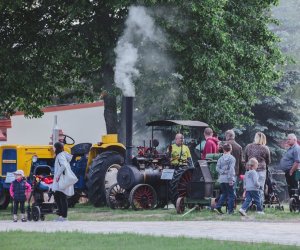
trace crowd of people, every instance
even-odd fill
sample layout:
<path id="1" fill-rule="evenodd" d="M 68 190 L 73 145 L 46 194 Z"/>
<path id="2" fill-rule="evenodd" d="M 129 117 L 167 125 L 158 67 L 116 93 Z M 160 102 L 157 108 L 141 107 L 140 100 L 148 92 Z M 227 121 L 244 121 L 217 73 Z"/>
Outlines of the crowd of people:
<path id="1" fill-rule="evenodd" d="M 267 145 L 267 140 L 265 134 L 259 131 L 255 134 L 253 142 L 248 144 L 244 149 L 235 141 L 235 133 L 232 129 L 225 132 L 225 141 L 221 143 L 214 134 L 212 128 L 205 128 L 204 133 L 205 141 L 200 142 L 196 148 L 201 152 L 201 159 L 205 160 L 208 154 L 213 154 L 218 153 L 222 148 L 223 154 L 217 161 L 216 170 L 218 172 L 221 194 L 214 208 L 218 213 L 223 213 L 221 208 L 226 201 L 229 215 L 233 213 L 235 195 L 237 187 L 236 185 L 238 176 L 242 174 L 244 177 L 243 181 L 244 193 L 243 192 L 244 203 L 239 211 L 242 215 L 246 215 L 247 210 L 251 204 L 255 204 L 258 213 L 263 214 L 264 194 L 264 189 L 268 172 L 268 167 L 271 162 L 271 156 L 269 147 Z M 297 138 L 295 134 L 289 134 L 286 141 L 287 151 L 284 153 L 280 162 L 280 168 L 285 174 L 289 195 L 291 197 L 294 189 L 298 189 L 298 183 L 295 178 L 296 172 L 300 167 L 300 147 L 297 142 Z M 175 139 L 174 150 L 172 153 L 172 159 L 176 159 L 177 167 L 179 164 L 191 167 L 191 154 L 186 146 L 182 147 L 184 139 L 183 134 L 177 134 Z"/>
<path id="2" fill-rule="evenodd" d="M 230 214 L 234 213 L 234 204 L 237 179 L 240 174 L 244 174 L 244 191 L 243 195 L 244 201 L 239 211 L 244 217 L 247 210 L 252 203 L 256 205 L 258 213 L 263 214 L 264 194 L 264 190 L 267 174 L 267 169 L 271 161 L 270 149 L 268 148 L 265 134 L 261 132 L 256 133 L 253 142 L 248 144 L 243 151 L 242 147 L 235 141 L 235 134 L 233 130 L 227 130 L 225 133 L 225 141 L 221 144 L 217 137 L 215 137 L 211 128 L 204 129 L 205 144 L 201 142 L 199 145 L 202 153 L 201 159 L 205 160 L 208 154 L 218 153 L 221 147 L 224 154 L 217 160 L 216 170 L 219 176 L 218 181 L 220 184 L 221 194 L 214 208 L 218 213 L 223 213 L 222 208 L 224 202 L 227 202 L 228 212 Z M 66 221 L 68 212 L 67 196 L 71 196 L 75 193 L 73 184 L 63 188 L 60 187 L 59 182 L 66 170 L 70 167 L 71 155 L 64 151 L 64 145 L 59 142 L 54 144 L 56 157 L 54 167 L 54 176 L 52 189 L 55 193 L 54 194 L 55 201 L 58 209 L 57 213 L 58 215 L 57 221 Z M 284 171 L 288 188 L 289 196 L 292 197 L 292 190 L 298 188 L 298 183 L 295 178 L 296 172 L 299 168 L 300 160 L 300 147 L 297 142 L 297 138 L 295 134 L 288 134 L 286 143 L 288 147 L 280 162 L 280 169 Z M 10 187 L 10 194 L 13 200 L 13 221 L 17 223 L 18 219 L 17 214 L 19 206 L 21 211 L 21 221 L 26 222 L 24 203 L 28 198 L 31 191 L 31 186 L 25 181 L 23 170 L 18 170 L 14 172 L 15 178 Z M 184 136 L 180 133 L 175 136 L 175 144 L 172 145 L 170 153 L 171 163 L 175 168 L 180 166 L 187 167 L 193 167 L 193 162 L 189 148 L 184 143 Z"/>

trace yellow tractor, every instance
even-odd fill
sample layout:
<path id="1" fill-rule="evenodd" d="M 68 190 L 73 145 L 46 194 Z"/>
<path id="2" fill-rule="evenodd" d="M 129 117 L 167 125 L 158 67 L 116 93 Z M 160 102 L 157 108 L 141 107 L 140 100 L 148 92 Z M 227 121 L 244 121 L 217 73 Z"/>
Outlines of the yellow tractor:
<path id="1" fill-rule="evenodd" d="M 118 142 L 118 138 L 116 134 L 110 134 L 102 136 L 102 142 L 93 145 L 90 150 L 88 156 L 88 161 L 86 169 L 87 176 L 87 180 L 86 184 L 89 200 L 94 206 L 98 206 L 102 205 L 106 203 L 106 190 L 110 188 L 113 184 L 117 183 L 117 175 L 118 171 L 124 163 L 126 149 L 124 145 Z"/>
<path id="2" fill-rule="evenodd" d="M 32 172 L 34 171 L 33 167 L 39 165 L 47 165 L 52 166 L 54 159 L 54 152 L 51 145 L 40 146 L 20 145 L 2 145 L 0 148 L 0 197 L 0 209 L 4 209 L 8 206 L 10 199 L 9 190 L 10 184 L 13 179 L 13 173 L 17 170 L 23 170 L 26 177 L 29 177 Z"/>
<path id="3" fill-rule="evenodd" d="M 70 164 L 73 171 L 79 179 L 75 186 L 75 196 L 68 198 L 69 206 L 74 206 L 78 201 L 82 193 L 87 193 L 90 201 L 95 206 L 99 206 L 105 203 L 106 198 L 105 196 L 106 190 L 116 182 L 117 173 L 124 162 L 125 151 L 125 146 L 118 142 L 117 135 L 111 134 L 102 136 L 102 141 L 93 145 L 89 143 L 81 143 L 75 145 L 74 141 L 71 137 L 64 135 L 65 150 L 69 152 L 73 155 L 73 159 Z M 6 209 L 10 200 L 9 191 L 9 187 L 13 177 L 12 173 L 18 170 L 22 169 L 30 184 L 33 175 L 35 174 L 35 169 L 45 166 L 50 166 L 53 174 L 53 170 L 55 156 L 52 145 L 2 145 L 0 148 L 0 209 Z M 71 139 L 73 143 L 67 143 L 66 140 L 67 137 Z"/>

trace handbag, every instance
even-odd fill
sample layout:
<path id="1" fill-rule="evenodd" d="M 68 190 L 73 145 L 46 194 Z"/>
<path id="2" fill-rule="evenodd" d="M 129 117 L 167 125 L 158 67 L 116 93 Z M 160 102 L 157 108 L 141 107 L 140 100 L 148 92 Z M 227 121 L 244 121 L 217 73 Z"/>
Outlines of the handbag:
<path id="1" fill-rule="evenodd" d="M 65 189 L 70 186 L 75 184 L 78 180 L 78 179 L 74 173 L 71 169 L 69 165 L 70 164 L 68 164 L 63 172 L 60 176 L 58 183 L 58 188 L 62 190 Z M 60 162 L 58 160 L 59 165 L 61 166 Z"/>

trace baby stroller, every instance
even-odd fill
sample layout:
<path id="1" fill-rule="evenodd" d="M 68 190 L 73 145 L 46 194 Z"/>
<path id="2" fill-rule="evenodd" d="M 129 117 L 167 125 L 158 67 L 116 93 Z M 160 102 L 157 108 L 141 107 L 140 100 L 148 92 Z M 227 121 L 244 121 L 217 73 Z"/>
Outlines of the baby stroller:
<path id="1" fill-rule="evenodd" d="M 45 219 L 45 214 L 51 214 L 56 212 L 57 207 L 54 201 L 54 193 L 51 188 L 53 181 L 53 175 L 51 175 L 51 167 L 47 165 L 39 165 L 35 170 L 33 175 L 32 186 L 32 191 L 28 203 L 27 212 L 27 216 L 28 220 L 36 221 Z M 32 206 L 31 204 L 32 201 Z"/>
<path id="2" fill-rule="evenodd" d="M 278 195 L 279 191 L 277 187 L 277 186 L 276 182 L 272 181 L 271 176 L 271 174 L 269 170 L 267 170 L 265 186 L 264 187 L 264 202 L 263 206 L 269 208 L 274 208 L 278 210 L 284 210 L 284 206 L 282 205 Z M 255 211 L 256 211 L 256 205 L 252 204 L 249 208 L 250 210 Z"/>
<path id="3" fill-rule="evenodd" d="M 265 185 L 264 190 L 265 198 L 264 205 L 269 208 L 271 207 L 280 210 L 284 210 L 284 209 L 283 205 L 282 205 L 278 195 L 279 191 L 277 187 L 276 182 L 272 181 L 271 176 L 269 169 L 267 169 L 267 172 Z"/>

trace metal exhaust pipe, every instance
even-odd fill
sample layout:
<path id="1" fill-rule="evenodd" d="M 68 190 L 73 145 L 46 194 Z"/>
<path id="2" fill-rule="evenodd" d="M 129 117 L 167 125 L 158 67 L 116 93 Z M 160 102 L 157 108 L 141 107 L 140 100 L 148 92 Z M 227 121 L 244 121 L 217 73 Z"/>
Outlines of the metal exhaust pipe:
<path id="1" fill-rule="evenodd" d="M 125 161 L 126 165 L 132 165 L 132 152 L 133 144 L 132 146 L 133 128 L 133 97 L 124 97 L 125 99 L 125 104 L 126 122 L 126 157 Z"/>

